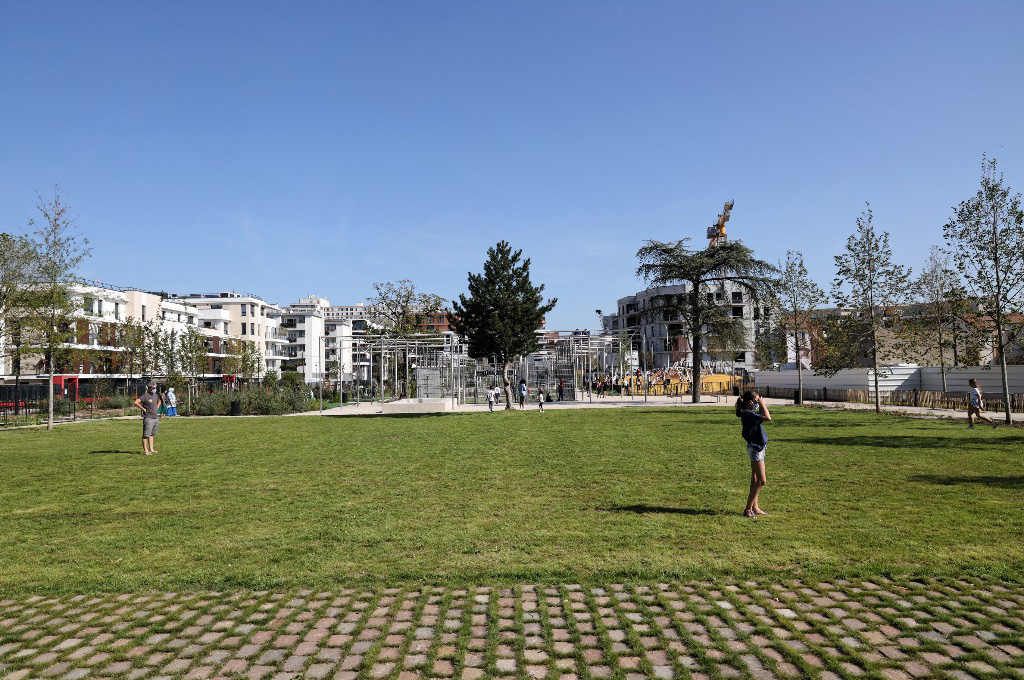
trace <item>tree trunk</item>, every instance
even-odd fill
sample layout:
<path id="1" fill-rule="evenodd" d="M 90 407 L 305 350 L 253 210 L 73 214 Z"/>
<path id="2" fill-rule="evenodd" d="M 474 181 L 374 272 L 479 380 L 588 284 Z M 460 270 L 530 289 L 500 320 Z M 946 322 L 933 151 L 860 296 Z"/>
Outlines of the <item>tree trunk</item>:
<path id="1" fill-rule="evenodd" d="M 877 348 L 875 345 L 874 333 L 872 333 L 872 342 L 873 344 L 871 353 L 872 359 L 874 390 L 874 401 L 876 413 L 881 413 L 878 371 Z"/>
<path id="2" fill-rule="evenodd" d="M 800 405 L 803 405 L 803 391 L 802 368 L 802 362 L 801 349 L 799 337 L 799 331 L 796 331 L 794 335 L 795 340 L 796 356 L 798 375 L 798 400 Z"/>
<path id="3" fill-rule="evenodd" d="M 506 361 L 503 365 L 503 385 L 506 401 L 505 410 L 513 410 L 513 397 L 511 388 L 511 384 L 509 376 L 509 372 L 511 368 L 511 362 Z"/>
<path id="4" fill-rule="evenodd" d="M 694 332 L 692 340 L 692 358 L 693 369 L 692 371 L 691 398 L 692 403 L 700 403 L 701 397 L 700 385 L 701 375 L 702 339 L 699 332 Z"/>
<path id="5" fill-rule="evenodd" d="M 941 324 L 941 315 L 937 326 L 940 372 L 943 392 L 947 392 L 946 373 L 944 359 L 944 352 L 942 331 Z"/>
<path id="6" fill-rule="evenodd" d="M 54 391 L 53 387 L 54 377 L 53 354 L 51 351 L 49 359 L 49 374 L 48 397 L 48 412 L 47 429 L 48 431 L 53 429 L 54 397 Z"/>
<path id="7" fill-rule="evenodd" d="M 1002 392 L 1006 424 L 1012 424 L 1012 413 L 1006 363 L 1005 352 L 1006 347 L 1003 343 L 1002 327 L 1001 318 L 997 314 L 996 321 L 996 325 L 997 337 L 996 344 L 999 349 L 999 356 L 1002 385 Z"/>

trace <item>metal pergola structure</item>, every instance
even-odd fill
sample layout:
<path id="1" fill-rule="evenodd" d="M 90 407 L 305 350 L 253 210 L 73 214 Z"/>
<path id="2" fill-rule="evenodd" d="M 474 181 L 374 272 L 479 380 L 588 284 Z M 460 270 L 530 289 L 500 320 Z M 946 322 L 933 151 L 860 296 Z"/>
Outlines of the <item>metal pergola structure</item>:
<path id="1" fill-rule="evenodd" d="M 407 398 L 450 398 L 459 403 L 483 403 L 490 388 L 503 388 L 503 368 L 494 357 L 475 359 L 469 357 L 467 344 L 453 332 L 394 335 L 369 333 L 338 336 L 339 341 L 350 344 L 353 359 L 350 372 L 340 361 L 337 375 L 321 375 L 322 380 L 334 383 L 353 400 L 385 401 Z M 632 376 L 638 369 L 647 377 L 649 367 L 645 363 L 645 340 L 639 333 L 612 335 L 577 329 L 572 331 L 538 330 L 539 349 L 510 366 L 509 382 L 513 390 L 524 379 L 532 396 L 542 389 L 549 401 L 594 400 L 594 383 L 602 378 L 609 387 L 615 378 L 620 393 L 638 398 L 647 394 L 648 378 L 639 379 Z"/>

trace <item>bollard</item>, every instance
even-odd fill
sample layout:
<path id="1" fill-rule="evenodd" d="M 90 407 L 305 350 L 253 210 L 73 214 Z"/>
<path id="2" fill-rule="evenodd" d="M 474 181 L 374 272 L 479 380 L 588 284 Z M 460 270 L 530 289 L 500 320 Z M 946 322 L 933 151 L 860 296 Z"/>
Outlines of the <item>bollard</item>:
<path id="1" fill-rule="evenodd" d="M 794 401 L 794 405 L 799 405 L 802 403 L 801 400 L 800 390 L 795 388 L 794 393 L 793 399 Z"/>
<path id="2" fill-rule="evenodd" d="M 239 399 L 235 399 L 231 401 L 231 408 L 230 412 L 232 416 L 241 416 L 242 414 L 241 404 Z"/>

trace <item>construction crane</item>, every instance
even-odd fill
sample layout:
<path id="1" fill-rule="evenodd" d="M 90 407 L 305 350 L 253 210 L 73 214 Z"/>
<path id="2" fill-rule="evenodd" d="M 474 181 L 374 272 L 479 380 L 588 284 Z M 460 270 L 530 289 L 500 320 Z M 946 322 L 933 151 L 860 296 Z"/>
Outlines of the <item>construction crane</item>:
<path id="1" fill-rule="evenodd" d="M 723 212 L 719 214 L 715 224 L 707 228 L 707 237 L 709 240 L 709 247 L 716 245 L 721 245 L 727 243 L 725 224 L 730 218 L 731 209 L 734 207 L 734 201 L 729 201 L 724 204 Z"/>

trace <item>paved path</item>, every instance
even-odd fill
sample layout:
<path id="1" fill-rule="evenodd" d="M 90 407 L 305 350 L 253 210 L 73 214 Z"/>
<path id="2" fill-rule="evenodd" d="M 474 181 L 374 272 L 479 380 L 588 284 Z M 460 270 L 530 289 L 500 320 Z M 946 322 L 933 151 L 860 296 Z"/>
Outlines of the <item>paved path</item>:
<path id="1" fill-rule="evenodd" d="M 556 401 L 545 403 L 545 411 L 553 411 L 571 409 L 663 407 L 732 406 L 735 398 L 728 396 L 704 395 L 700 404 L 693 404 L 688 398 L 651 396 L 645 401 L 641 394 L 636 398 L 622 397 L 613 397 L 599 398 L 595 396 L 593 400 L 567 401 L 560 402 Z M 324 410 L 323 415 L 356 415 L 379 414 L 381 410 L 379 402 L 363 402 L 359 404 L 351 403 L 346 405 Z M 487 403 L 481 404 L 460 404 L 454 406 L 454 412 L 465 413 L 480 413 L 488 411 Z M 793 402 L 781 399 L 765 399 L 769 405 L 782 405 Z M 538 412 L 538 406 L 534 401 L 527 405 L 527 411 Z M 319 415 L 319 411 L 311 411 L 300 415 Z M 495 407 L 496 411 L 504 409 L 504 403 Z M 516 405 L 513 410 L 519 410 Z"/>
<path id="2" fill-rule="evenodd" d="M 700 404 L 693 404 L 688 398 L 650 397 L 645 401 L 642 396 L 634 398 L 610 397 L 579 401 L 551 402 L 545 404 L 545 409 L 552 411 L 568 409 L 650 407 L 680 407 L 687 408 L 711 406 L 733 406 L 735 397 L 705 395 Z M 902 406 L 890 406 L 882 405 L 883 412 L 918 417 L 947 418 L 966 421 L 966 412 L 960 410 Z M 352 404 L 323 410 L 323 415 L 365 415 L 381 413 L 379 402 L 364 402 L 359 404 Z M 809 406 L 840 410 L 874 410 L 874 404 L 806 401 Z M 463 413 L 484 412 L 488 411 L 487 404 L 462 404 L 454 407 L 454 411 Z M 765 398 L 769 406 L 793 405 L 793 401 L 777 398 Z M 987 412 L 988 416 L 1001 423 L 1004 417 L 1002 413 Z M 1013 423 L 1024 423 L 1024 413 L 1013 413 Z M 528 404 L 528 411 L 537 412 L 537 403 Z M 321 415 L 317 410 L 306 413 L 293 415 Z"/>
<path id="3" fill-rule="evenodd" d="M 790 580 L 767 584 L 715 582 L 604 586 L 556 585 L 493 587 L 273 592 L 153 593 L 10 598 L 0 601 L 0 676 L 11 678 L 334 678 L 340 680 L 414 678 L 611 678 L 770 679 L 775 678 L 996 679 L 1024 678 L 1024 584 L 877 578 L 810 583 Z"/>

